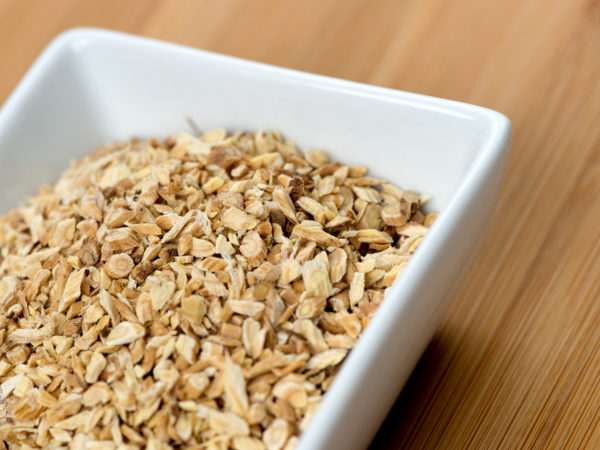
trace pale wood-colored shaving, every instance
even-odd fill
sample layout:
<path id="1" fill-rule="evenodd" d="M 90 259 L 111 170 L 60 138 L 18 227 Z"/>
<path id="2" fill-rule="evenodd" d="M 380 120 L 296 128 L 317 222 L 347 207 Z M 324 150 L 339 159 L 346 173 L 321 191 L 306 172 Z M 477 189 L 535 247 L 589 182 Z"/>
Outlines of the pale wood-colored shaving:
<path id="1" fill-rule="evenodd" d="M 235 231 L 245 231 L 253 229 L 260 221 L 259 219 L 237 208 L 233 207 L 229 207 L 222 212 L 222 220 L 225 226 Z"/>
<path id="2" fill-rule="evenodd" d="M 365 280 L 365 274 L 361 272 L 355 272 L 351 283 L 349 292 L 348 296 L 350 301 L 352 305 L 356 305 L 362 298 L 364 294 Z"/>
<path id="3" fill-rule="evenodd" d="M 292 232 L 292 236 L 297 236 L 316 243 L 328 247 L 340 247 L 344 245 L 343 241 L 328 233 L 324 231 L 320 228 L 313 225 L 298 224 L 294 228 Z"/>
<path id="4" fill-rule="evenodd" d="M 122 322 L 114 328 L 106 338 L 106 344 L 110 346 L 116 346 L 128 344 L 142 337 L 146 334 L 145 328 L 141 325 L 128 322 Z"/>
<path id="5" fill-rule="evenodd" d="M 263 441 L 267 449 L 268 450 L 281 450 L 284 446 L 287 441 L 290 434 L 290 428 L 288 423 L 284 420 L 279 418 L 274 420 L 271 424 L 265 431 L 263 437 Z"/>
<path id="6" fill-rule="evenodd" d="M 111 256 L 105 264 L 104 269 L 109 276 L 116 279 L 127 277 L 132 270 L 134 266 L 134 262 L 128 254 L 124 253 L 120 253 Z"/>
<path id="7" fill-rule="evenodd" d="M 267 250 L 264 241 L 257 231 L 249 231 L 244 237 L 239 248 L 241 253 L 252 267 L 258 267 L 263 261 L 267 254 Z"/>
<path id="8" fill-rule="evenodd" d="M 152 304 L 152 308 L 157 311 L 161 309 L 172 297 L 176 289 L 175 283 L 171 281 L 163 279 L 157 279 L 152 285 L 150 289 L 150 297 Z"/>
<path id="9" fill-rule="evenodd" d="M 81 286 L 83 279 L 85 275 L 85 269 L 80 269 L 80 270 L 72 272 L 69 276 L 67 280 L 59 302 L 58 309 L 59 312 L 63 312 L 70 306 L 80 297 L 81 293 Z"/>
<path id="10" fill-rule="evenodd" d="M 190 251 L 191 255 L 197 258 L 201 258 L 210 256 L 215 254 L 216 249 L 213 243 L 206 239 L 192 238 L 192 245 Z"/>

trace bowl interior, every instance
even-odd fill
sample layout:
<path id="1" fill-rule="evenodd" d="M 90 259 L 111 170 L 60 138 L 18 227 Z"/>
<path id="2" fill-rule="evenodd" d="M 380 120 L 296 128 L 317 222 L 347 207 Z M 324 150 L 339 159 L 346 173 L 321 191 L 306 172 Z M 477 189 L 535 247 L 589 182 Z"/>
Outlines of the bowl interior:
<path id="1" fill-rule="evenodd" d="M 429 210 L 441 211 L 446 207 L 488 136 L 477 115 L 461 104 L 287 70 L 125 35 L 88 30 L 63 33 L 44 53 L 0 112 L 0 188 L 5 193 L 0 200 L 0 213 L 18 205 L 41 184 L 54 181 L 73 158 L 82 157 L 100 145 L 132 137 L 161 137 L 190 129 L 186 119 L 190 118 L 203 130 L 213 128 L 278 130 L 301 147 L 323 148 L 335 159 L 350 164 L 367 165 L 371 174 L 389 179 L 399 186 L 432 195 Z"/>

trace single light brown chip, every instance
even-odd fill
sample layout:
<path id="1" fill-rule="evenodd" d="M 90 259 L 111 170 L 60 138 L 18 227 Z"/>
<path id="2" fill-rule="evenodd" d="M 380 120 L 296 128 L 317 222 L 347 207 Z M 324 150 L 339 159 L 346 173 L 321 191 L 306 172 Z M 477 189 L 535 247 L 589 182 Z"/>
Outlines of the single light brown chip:
<path id="1" fill-rule="evenodd" d="M 365 280 L 365 274 L 361 272 L 355 272 L 350 286 L 349 297 L 351 304 L 356 305 L 361 299 L 364 294 Z"/>
<path id="2" fill-rule="evenodd" d="M 211 242 L 205 239 L 192 238 L 192 247 L 190 252 L 192 256 L 199 258 L 207 257 L 215 254 L 215 245 Z"/>
<path id="3" fill-rule="evenodd" d="M 417 236 L 423 236 L 428 232 L 428 228 L 422 225 L 418 224 L 406 224 L 398 229 L 398 233 L 402 235 L 410 237 Z"/>
<path id="4" fill-rule="evenodd" d="M 8 276 L 4 276 L 0 281 L 0 304 L 4 305 L 7 301 L 11 300 L 16 292 L 18 285 L 18 277 L 10 275 Z"/>
<path id="5" fill-rule="evenodd" d="M 273 198 L 279 207 L 282 212 L 292 223 L 297 224 L 298 222 L 294 205 L 289 195 L 284 190 L 282 187 L 279 186 L 274 189 L 273 194 Z"/>
<path id="6" fill-rule="evenodd" d="M 247 436 L 250 432 L 249 427 L 245 420 L 231 412 L 222 413 L 215 410 L 209 414 L 209 424 L 212 429 L 218 433 L 230 436 Z"/>
<path id="7" fill-rule="evenodd" d="M 310 359 L 307 364 L 307 368 L 310 370 L 321 370 L 331 366 L 336 365 L 342 361 L 345 357 L 348 352 L 346 349 L 331 349 L 318 354 L 317 354 Z"/>
<path id="8" fill-rule="evenodd" d="M 315 167 L 321 167 L 329 163 L 329 158 L 326 153 L 322 150 L 307 150 L 303 153 L 305 157 L 308 162 Z"/>
<path id="9" fill-rule="evenodd" d="M 328 255 L 329 264 L 330 278 L 332 283 L 336 283 L 340 281 L 343 277 L 346 272 L 347 264 L 347 253 L 342 249 L 338 248 Z"/>
<path id="10" fill-rule="evenodd" d="M 293 259 L 288 259 L 283 262 L 281 266 L 281 274 L 278 282 L 282 285 L 287 285 L 292 282 L 296 279 L 301 275 L 301 265 L 297 260 Z"/>
<path id="11" fill-rule="evenodd" d="M 80 270 L 72 272 L 69 276 L 65 285 L 62 296 L 59 303 L 58 311 L 63 312 L 69 308 L 81 295 L 81 286 L 85 273 L 86 269 L 80 269 Z"/>
<path id="12" fill-rule="evenodd" d="M 222 212 L 222 220 L 225 225 L 229 228 L 235 231 L 245 231 L 250 230 L 256 227 L 260 221 L 259 219 L 237 208 L 233 207 L 229 207 Z"/>
<path id="13" fill-rule="evenodd" d="M 223 259 L 215 257 L 209 257 L 204 259 L 200 262 L 199 266 L 202 270 L 210 272 L 219 272 L 224 271 L 228 266 L 228 262 Z"/>
<path id="14" fill-rule="evenodd" d="M 337 317 L 337 321 L 344 329 L 348 335 L 354 339 L 358 337 L 362 329 L 361 323 L 356 314 L 352 313 L 353 314 L 343 314 Z"/>
<path id="15" fill-rule="evenodd" d="M 169 230 L 163 237 L 161 240 L 161 243 L 167 243 L 172 241 L 178 236 L 181 231 L 192 219 L 192 214 L 191 210 L 189 213 L 182 217 L 177 217 L 171 228 Z"/>
<path id="16" fill-rule="evenodd" d="M 267 254 L 265 243 L 257 231 L 251 231 L 245 234 L 240 247 L 240 252 L 247 260 L 252 267 L 258 267 L 263 261 Z"/>
<path id="17" fill-rule="evenodd" d="M 126 345 L 144 336 L 145 334 L 145 328 L 141 325 L 129 322 L 122 322 L 114 328 L 109 334 L 106 339 L 106 344 L 110 346 Z"/>
<path id="18" fill-rule="evenodd" d="M 314 259 L 308 261 L 303 264 L 301 270 L 302 276 L 307 293 L 314 296 L 327 298 L 330 294 L 332 289 L 327 266 L 321 259 Z"/>
<path id="19" fill-rule="evenodd" d="M 104 269 L 111 278 L 116 279 L 127 277 L 132 270 L 134 266 L 134 262 L 128 254 L 124 253 L 120 253 L 111 256 L 105 264 Z"/>
<path id="20" fill-rule="evenodd" d="M 85 381 L 90 384 L 95 383 L 106 366 L 107 361 L 105 357 L 99 352 L 94 352 L 86 368 Z"/>
<path id="21" fill-rule="evenodd" d="M 147 277 L 151 274 L 153 270 L 153 266 L 151 262 L 147 261 L 142 261 L 133 268 L 131 272 L 131 277 L 138 285 L 143 283 Z"/>
<path id="22" fill-rule="evenodd" d="M 139 243 L 135 237 L 126 229 L 118 229 L 109 233 L 106 237 L 106 241 L 117 251 L 126 252 L 135 248 L 139 246 Z"/>
<path id="23" fill-rule="evenodd" d="M 259 322 L 249 317 L 244 320 L 242 328 L 242 342 L 248 354 L 255 359 L 259 357 L 264 347 L 267 329 L 260 326 Z"/>
<path id="24" fill-rule="evenodd" d="M 218 146 L 213 146 L 207 156 L 207 160 L 209 164 L 213 164 L 218 166 L 222 168 L 228 168 L 243 159 L 243 153 L 238 150 L 238 148 L 232 145 L 216 145 Z"/>
<path id="25" fill-rule="evenodd" d="M 311 226 L 307 226 L 303 224 L 299 224 L 294 227 L 292 232 L 292 236 L 297 235 L 295 236 L 301 237 L 307 240 L 316 242 L 318 244 L 325 246 L 341 247 L 344 243 L 339 239 L 328 233 L 319 228 Z"/>
<path id="26" fill-rule="evenodd" d="M 228 300 L 226 304 L 228 305 L 232 312 L 238 314 L 246 316 L 254 317 L 258 317 L 265 309 L 265 305 L 259 301 L 247 300 Z"/>
<path id="27" fill-rule="evenodd" d="M 151 235 L 158 236 L 162 235 L 162 230 L 159 226 L 154 223 L 142 223 L 138 224 L 129 224 L 128 227 L 129 228 L 137 233 L 145 235 Z"/>
<path id="28" fill-rule="evenodd" d="M 76 414 L 56 423 L 54 426 L 57 428 L 65 430 L 74 430 L 84 425 L 87 421 L 91 413 L 90 411 L 83 411 L 82 413 Z"/>
<path id="29" fill-rule="evenodd" d="M 266 448 L 262 441 L 256 438 L 248 436 L 237 436 L 232 439 L 231 444 L 234 450 L 265 450 Z"/>
<path id="30" fill-rule="evenodd" d="M 314 220 L 315 220 L 322 224 L 325 223 L 327 216 L 327 208 L 317 201 L 309 197 L 304 196 L 297 200 L 297 204 L 304 210 L 313 216 Z"/>
<path id="31" fill-rule="evenodd" d="M 161 310 L 167 302 L 172 299 L 176 287 L 174 282 L 163 279 L 157 279 L 152 285 L 150 292 L 150 296 L 152 303 L 152 308 L 156 311 Z"/>
<path id="32" fill-rule="evenodd" d="M 193 364 L 196 362 L 196 358 L 199 348 L 198 342 L 193 338 L 189 336 L 185 335 L 179 335 L 176 341 L 175 347 L 177 351 L 189 364 Z"/>
<path id="33" fill-rule="evenodd" d="M 44 269 L 36 271 L 32 278 L 27 285 L 24 290 L 25 295 L 28 301 L 31 301 L 38 293 L 41 286 L 50 278 L 51 274 L 50 270 Z"/>
<path id="34" fill-rule="evenodd" d="M 381 195 L 374 189 L 369 187 L 365 187 L 353 186 L 352 189 L 358 198 L 367 202 L 378 203 L 381 199 Z"/>
<path id="35" fill-rule="evenodd" d="M 17 329 L 8 333 L 8 341 L 20 344 L 30 344 L 47 338 L 53 335 L 55 331 L 56 325 L 53 319 L 49 316 L 42 317 L 43 326 L 42 328 L 34 329 Z"/>
<path id="36" fill-rule="evenodd" d="M 223 186 L 224 182 L 223 178 L 217 177 L 211 177 L 207 182 L 202 185 L 202 189 L 207 195 L 211 194 L 216 191 Z"/>
<path id="37" fill-rule="evenodd" d="M 296 313 L 296 317 L 300 319 L 313 319 L 319 317 L 323 312 L 325 308 L 326 304 L 326 297 L 320 297 L 308 297 L 301 301 L 298 305 L 295 311 Z"/>
<path id="38" fill-rule="evenodd" d="M 394 203 L 384 207 L 381 212 L 382 217 L 386 225 L 393 226 L 402 226 L 406 224 L 408 219 L 406 210 L 403 212 L 399 203 Z"/>
<path id="39" fill-rule="evenodd" d="M 265 431 L 263 437 L 263 441 L 267 449 L 268 450 L 281 450 L 287 441 L 289 437 L 290 433 L 290 428 L 288 424 L 285 420 L 281 419 L 275 419 L 271 424 Z"/>
<path id="40" fill-rule="evenodd" d="M 249 403 L 244 376 L 241 367 L 234 363 L 230 358 L 226 358 L 224 370 L 224 381 L 223 381 L 226 397 L 226 401 L 230 410 L 235 413 L 242 416 L 248 409 Z"/>
<path id="41" fill-rule="evenodd" d="M 206 302 L 204 298 L 198 295 L 194 295 L 187 297 L 183 298 L 181 303 L 182 315 L 189 320 L 194 323 L 201 323 L 207 311 L 207 306 Z"/>
<path id="42" fill-rule="evenodd" d="M 362 242 L 373 244 L 388 244 L 393 242 L 392 238 L 387 232 L 371 229 L 365 229 L 363 230 L 358 230 L 357 235 L 357 239 Z"/>

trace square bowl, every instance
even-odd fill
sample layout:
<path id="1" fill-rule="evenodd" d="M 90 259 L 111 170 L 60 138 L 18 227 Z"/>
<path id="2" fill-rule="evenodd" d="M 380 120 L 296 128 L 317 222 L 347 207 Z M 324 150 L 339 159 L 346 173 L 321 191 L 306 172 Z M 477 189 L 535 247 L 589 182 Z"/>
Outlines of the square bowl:
<path id="1" fill-rule="evenodd" d="M 494 209 L 502 186 L 510 139 L 510 123 L 505 116 L 485 108 L 284 69 L 120 33 L 93 29 L 75 29 L 61 34 L 42 53 L 0 111 L 0 213 L 18 205 L 42 183 L 55 181 L 71 159 L 82 157 L 100 145 L 133 137 L 165 136 L 187 128 L 186 118 L 191 118 L 204 129 L 214 128 L 279 130 L 302 148 L 318 146 L 343 163 L 367 165 L 373 175 L 385 178 L 401 187 L 432 195 L 428 208 L 441 214 L 348 357 L 306 431 L 301 435 L 299 450 L 363 448 L 370 441 L 436 329 L 451 288 L 456 285 Z"/>

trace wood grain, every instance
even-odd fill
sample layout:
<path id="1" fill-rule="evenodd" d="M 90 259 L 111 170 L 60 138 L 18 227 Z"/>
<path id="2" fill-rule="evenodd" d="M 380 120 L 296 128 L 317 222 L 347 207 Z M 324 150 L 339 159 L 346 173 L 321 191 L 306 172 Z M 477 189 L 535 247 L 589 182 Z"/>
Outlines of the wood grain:
<path id="1" fill-rule="evenodd" d="M 479 104 L 505 112 L 513 122 L 514 136 L 506 183 L 497 212 L 470 275 L 460 289 L 442 325 L 374 441 L 372 448 L 598 448 L 600 444 L 600 1 L 596 0 L 508 0 L 487 3 L 476 0 L 378 1 L 340 0 L 287 2 L 265 1 L 119 0 L 85 1 L 0 0 L 0 100 L 4 100 L 39 52 L 59 31 L 76 26 L 96 26 L 116 29 L 298 69 Z"/>

